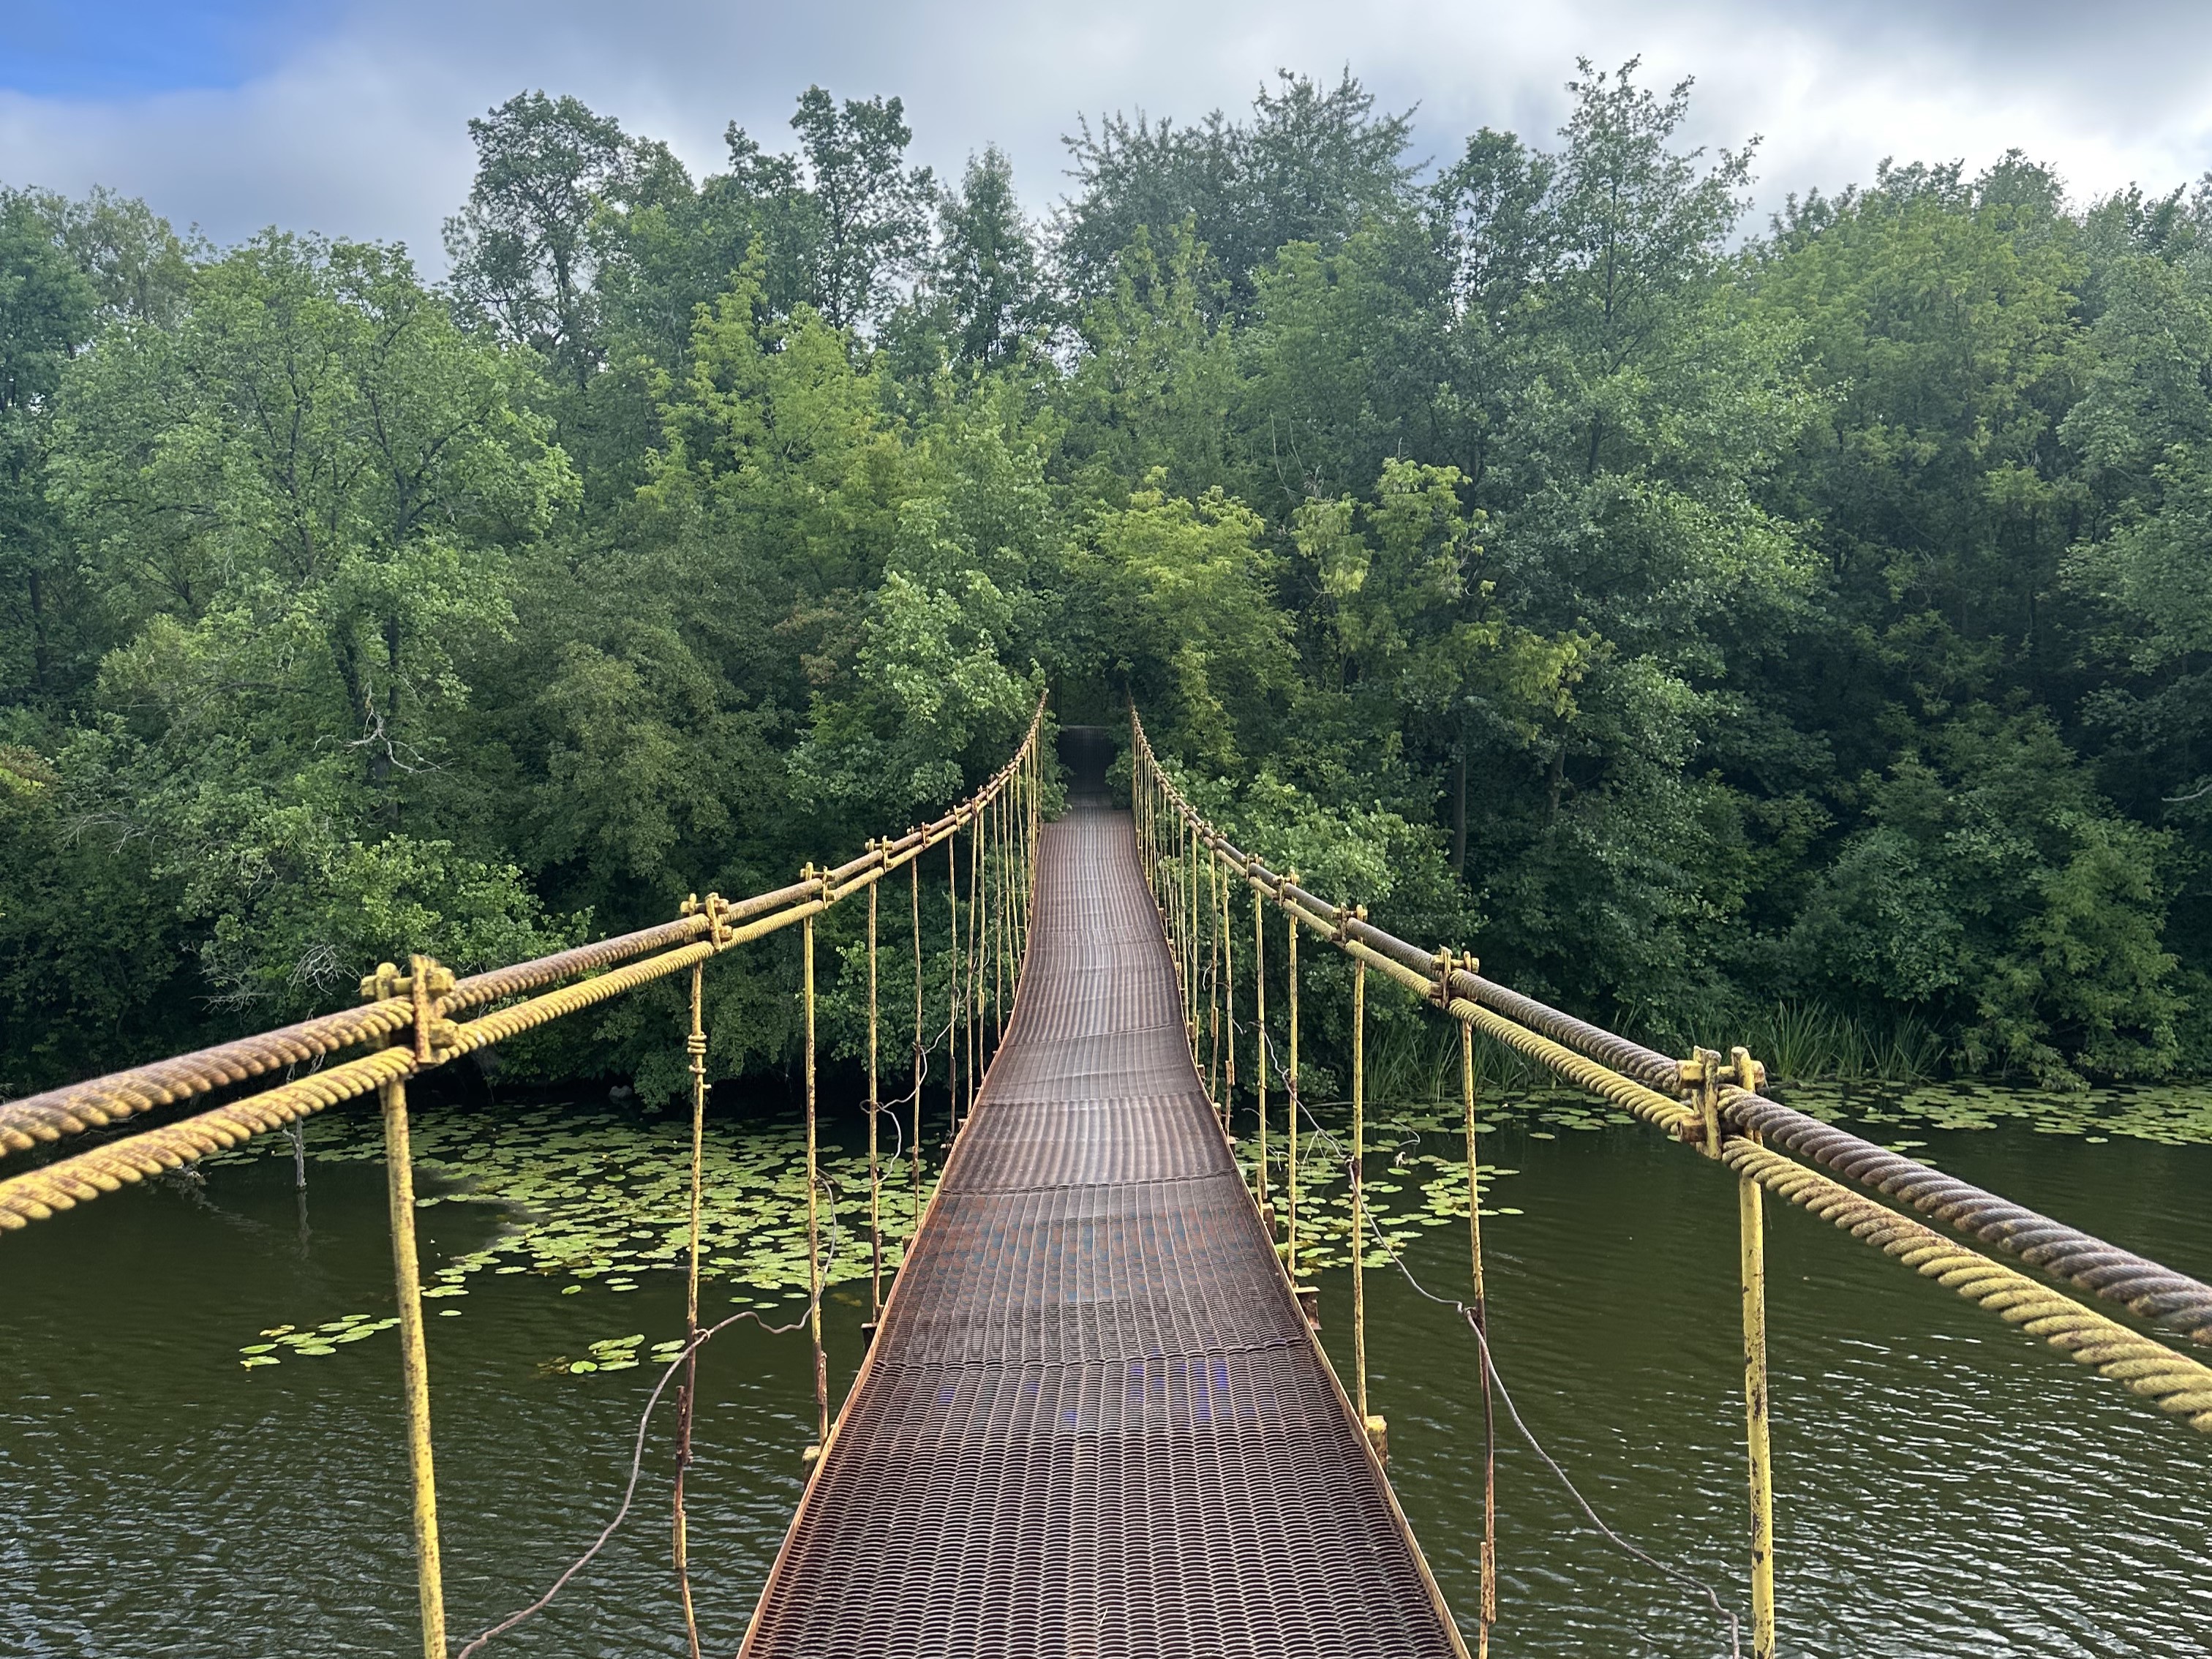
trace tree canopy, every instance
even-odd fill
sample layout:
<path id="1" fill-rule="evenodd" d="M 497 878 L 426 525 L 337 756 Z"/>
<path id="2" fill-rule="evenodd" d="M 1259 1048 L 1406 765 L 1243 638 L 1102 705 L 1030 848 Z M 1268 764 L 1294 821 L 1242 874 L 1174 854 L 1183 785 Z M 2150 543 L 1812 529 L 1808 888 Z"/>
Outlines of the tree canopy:
<path id="1" fill-rule="evenodd" d="M 1355 77 L 1278 76 L 1241 113 L 1079 118 L 1058 208 L 1032 216 L 1004 154 L 987 148 L 948 182 L 915 164 L 902 101 L 805 91 L 781 150 L 730 126 L 725 170 L 696 179 L 667 147 L 568 97 L 526 91 L 470 124 L 479 168 L 447 230 L 451 276 L 426 283 L 401 249 L 272 230 L 220 250 L 178 235 L 139 202 L 0 188 L 0 1083 L 6 1093 L 335 1003 L 377 958 L 427 948 L 463 967 L 664 917 L 687 892 L 768 887 L 944 806 L 997 765 L 1046 686 L 1062 720 L 1116 724 L 1133 696 L 1161 750 L 1236 830 L 1388 913 L 1398 932 L 1474 945 L 1503 977 L 1670 1048 L 1720 1035 L 1780 1000 L 1934 1032 L 1953 1066 L 2067 1084 L 2212 1066 L 2212 963 L 2202 880 L 2212 813 L 2212 189 L 2076 201 L 2034 161 L 1885 162 L 1871 182 L 1747 222 L 1754 149 L 1686 146 L 1692 86 L 1652 87 L 1634 64 L 1577 70 L 1558 133 L 1480 131 L 1433 160 Z M 765 961 L 718 976 L 717 1073 L 776 1065 L 791 1035 L 783 969 Z M 647 1093 L 675 1081 L 641 1014 L 618 1010 L 548 1067 L 633 1067 Z"/>

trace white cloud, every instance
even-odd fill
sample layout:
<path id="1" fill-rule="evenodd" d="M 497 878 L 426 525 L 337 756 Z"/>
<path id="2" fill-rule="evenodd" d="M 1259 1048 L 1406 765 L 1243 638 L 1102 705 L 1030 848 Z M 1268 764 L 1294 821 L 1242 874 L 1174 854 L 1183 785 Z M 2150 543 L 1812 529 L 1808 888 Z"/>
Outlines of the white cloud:
<path id="1" fill-rule="evenodd" d="M 433 4 L 428 0 L 363 1 L 272 70 L 234 90 L 180 92 L 105 103 L 0 94 L 0 179 L 79 191 L 96 181 L 147 196 L 161 211 L 229 240 L 266 223 L 408 240 L 427 265 L 439 264 L 438 224 L 465 193 L 472 163 L 465 120 L 525 85 L 574 93 L 637 131 L 667 138 L 696 169 L 718 166 L 727 119 L 778 145 L 796 92 L 817 81 L 842 95 L 897 93 L 906 98 L 918 156 L 949 171 L 989 141 L 1009 149 L 1030 199 L 1042 206 L 1060 192 L 1060 137 L 1080 112 L 1127 106 L 1190 119 L 1217 104 L 1237 108 L 1279 64 L 1328 76 L 1346 63 L 1391 106 L 1419 103 L 1421 151 L 1444 158 L 1482 124 L 1548 139 L 1578 53 L 1606 67 L 1640 53 L 1654 82 L 1697 76 L 1692 138 L 1727 145 L 1760 132 L 1760 198 L 1866 179 L 1883 155 L 1984 164 L 2014 144 L 2057 166 L 2084 198 L 2134 181 L 2168 188 L 2212 167 L 2212 8 L 2158 3 L 2094 9 L 2041 0 L 1933 10 L 1899 0 L 1784 6 L 1702 0 L 1661 9 L 1612 0 L 1512 6 L 1377 0 L 1357 9 L 1316 0 L 1048 9 L 998 0 L 836 0 L 806 8 L 673 0 L 649 12 L 568 0 Z"/>

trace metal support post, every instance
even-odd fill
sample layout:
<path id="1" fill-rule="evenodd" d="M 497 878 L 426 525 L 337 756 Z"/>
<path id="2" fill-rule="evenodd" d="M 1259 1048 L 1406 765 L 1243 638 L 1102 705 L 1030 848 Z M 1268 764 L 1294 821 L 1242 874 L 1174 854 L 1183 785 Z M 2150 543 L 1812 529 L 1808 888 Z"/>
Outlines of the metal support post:
<path id="1" fill-rule="evenodd" d="M 827 1443 L 830 1431 L 829 1392 L 826 1361 L 822 1336 L 823 1266 L 820 1248 L 818 1161 L 817 1127 L 817 1070 L 815 955 L 815 920 L 810 914 L 802 922 L 805 1067 L 805 1121 L 807 1239 L 810 1261 L 810 1324 L 817 1418 L 817 1457 Z M 811 863 L 803 872 L 808 880 L 817 878 Z"/>
<path id="2" fill-rule="evenodd" d="M 402 1372 L 412 1493 L 412 1527 L 418 1570 L 418 1600 L 424 1659 L 447 1659 L 447 1651 L 430 1423 L 427 1357 L 415 1224 L 415 1206 L 405 1083 L 396 1079 L 380 1088 L 387 1168 L 387 1185 L 402 1358 Z M 419 981 L 424 958 L 417 957 L 414 972 Z"/>
<path id="3" fill-rule="evenodd" d="M 1766 1347 L 1765 1273 L 1762 1188 L 1749 1176 L 1738 1176 L 1739 1265 L 1750 1522 L 1753 1659 L 1774 1659 L 1776 1641 L 1773 1540 L 1772 1468 L 1769 1429 L 1769 1379 Z M 1701 1048 L 1680 1067 L 1683 1085 L 1694 1087 L 1702 1121 L 1702 1150 L 1715 1161 L 1721 1158 L 1723 1132 L 1718 1107 L 1722 1085 L 1731 1082 L 1754 1092 L 1764 1085 L 1764 1069 L 1740 1046 L 1725 1063 L 1716 1050 Z"/>
<path id="4" fill-rule="evenodd" d="M 1255 888 L 1253 894 L 1255 1008 L 1255 1052 L 1254 1073 L 1257 1118 L 1258 1151 L 1256 1200 L 1273 1237 L 1274 1221 L 1269 1201 L 1269 1127 L 1267 1112 L 1267 1079 L 1269 1061 L 1267 1035 L 1264 957 L 1265 896 Z"/>

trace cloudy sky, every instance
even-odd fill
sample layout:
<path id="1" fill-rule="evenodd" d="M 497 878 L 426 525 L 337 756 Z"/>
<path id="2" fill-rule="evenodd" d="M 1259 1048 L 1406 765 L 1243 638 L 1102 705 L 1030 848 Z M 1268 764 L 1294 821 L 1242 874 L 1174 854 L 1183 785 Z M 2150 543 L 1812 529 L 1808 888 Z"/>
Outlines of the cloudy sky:
<path id="1" fill-rule="evenodd" d="M 226 241 L 267 223 L 408 241 L 434 269 L 440 221 L 465 192 L 471 165 L 465 119 L 524 87 L 574 93 L 634 131 L 667 138 L 697 171 L 717 166 L 728 119 L 780 146 L 796 92 L 817 82 L 841 96 L 895 93 L 905 97 L 919 158 L 951 170 L 988 142 L 1007 149 L 1030 202 L 1046 207 L 1061 189 L 1060 139 L 1079 112 L 1119 107 L 1182 118 L 1240 106 L 1278 65 L 1328 76 L 1346 64 L 1393 106 L 1418 106 L 1421 153 L 1441 157 L 1485 123 L 1540 136 L 1556 128 L 1577 55 L 1607 67 L 1639 54 L 1655 82 L 1696 76 L 1692 139 L 1727 145 L 1759 133 L 1761 201 L 1866 178 L 1883 155 L 1984 163 L 2014 144 L 2057 166 L 2082 199 L 2135 182 L 2165 189 L 2212 170 L 2212 4 L 2193 0 L 1678 0 L 1665 7 L 1609 0 L 1145 0 L 1054 6 L 982 0 L 659 0 L 652 6 L 549 0 L 0 0 L 0 181 L 79 191 L 97 181 L 147 197 L 161 212 Z"/>

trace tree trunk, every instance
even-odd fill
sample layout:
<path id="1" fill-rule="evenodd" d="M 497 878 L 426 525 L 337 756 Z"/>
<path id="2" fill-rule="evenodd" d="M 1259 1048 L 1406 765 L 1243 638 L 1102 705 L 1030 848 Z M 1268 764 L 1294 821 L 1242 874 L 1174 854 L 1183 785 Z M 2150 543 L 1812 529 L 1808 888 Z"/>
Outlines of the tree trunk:
<path id="1" fill-rule="evenodd" d="M 1467 845 L 1467 803 L 1468 764 L 1463 744 L 1455 763 L 1452 817 L 1451 866 L 1455 876 L 1464 878 Z"/>

